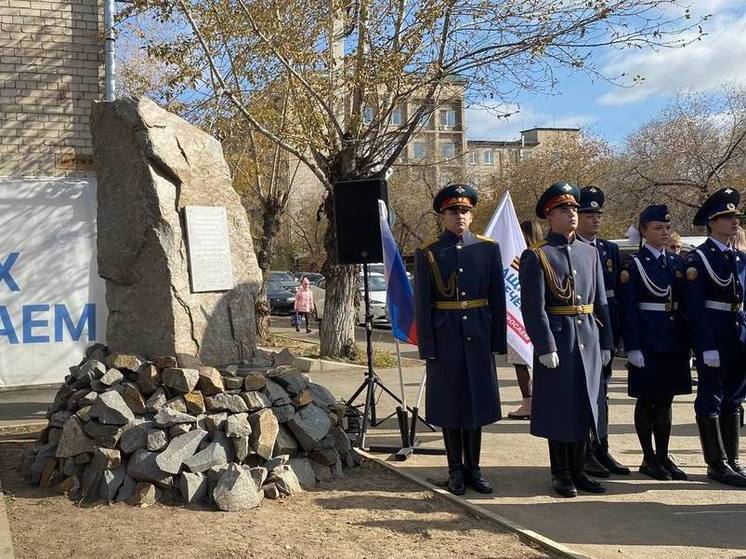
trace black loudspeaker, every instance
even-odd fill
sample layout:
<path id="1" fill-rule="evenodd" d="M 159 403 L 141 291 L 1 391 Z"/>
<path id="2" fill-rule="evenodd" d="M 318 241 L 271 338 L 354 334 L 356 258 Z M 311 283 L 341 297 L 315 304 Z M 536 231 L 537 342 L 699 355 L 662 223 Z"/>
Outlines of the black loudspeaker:
<path id="1" fill-rule="evenodd" d="M 337 247 L 337 259 L 340 264 L 378 263 L 383 261 L 379 219 L 378 199 L 383 200 L 388 209 L 388 185 L 384 179 L 365 179 L 367 180 L 344 181 L 333 184 L 334 210 Z"/>

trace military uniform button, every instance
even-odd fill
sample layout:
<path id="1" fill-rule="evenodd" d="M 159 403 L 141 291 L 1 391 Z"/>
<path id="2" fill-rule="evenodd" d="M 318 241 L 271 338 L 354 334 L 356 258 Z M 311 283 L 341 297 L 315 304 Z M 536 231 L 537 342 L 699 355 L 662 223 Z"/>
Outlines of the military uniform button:
<path id="1" fill-rule="evenodd" d="M 466 293 L 463 291 L 461 291 L 460 295 L 462 296 L 466 296 Z"/>
<path id="2" fill-rule="evenodd" d="M 465 315 L 463 315 L 462 318 L 462 320 L 467 320 L 468 317 Z"/>
<path id="3" fill-rule="evenodd" d="M 580 344 L 579 347 L 582 351 L 583 350 L 585 346 L 582 344 Z"/>
<path id="4" fill-rule="evenodd" d="M 672 321 L 676 320 L 675 319 L 675 317 L 671 316 L 670 319 Z"/>
<path id="5" fill-rule="evenodd" d="M 470 337 L 466 337 L 466 341 L 471 341 L 472 338 Z"/>
<path id="6" fill-rule="evenodd" d="M 577 319 L 576 322 L 578 325 L 582 324 L 582 320 L 581 319 Z"/>
<path id="7" fill-rule="evenodd" d="M 460 273 L 463 272 L 463 268 L 459 268 L 458 270 Z"/>
<path id="8" fill-rule="evenodd" d="M 577 295 L 576 297 L 579 301 L 580 299 L 581 301 L 582 297 L 581 295 Z"/>
<path id="9" fill-rule="evenodd" d="M 573 270 L 573 274 L 577 275 L 577 270 Z"/>
<path id="10" fill-rule="evenodd" d="M 460 250 L 463 248 L 463 245 L 456 245 L 456 247 L 459 251 Z"/>

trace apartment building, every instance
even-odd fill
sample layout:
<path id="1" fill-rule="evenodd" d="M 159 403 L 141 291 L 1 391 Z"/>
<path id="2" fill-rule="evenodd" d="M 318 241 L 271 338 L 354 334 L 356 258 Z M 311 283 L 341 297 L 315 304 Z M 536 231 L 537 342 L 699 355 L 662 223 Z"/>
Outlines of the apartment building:
<path id="1" fill-rule="evenodd" d="M 503 177 L 511 166 L 530 157 L 532 153 L 542 149 L 549 149 L 553 146 L 568 142 L 577 142 L 580 137 L 580 128 L 535 127 L 520 131 L 520 138 L 515 140 L 468 140 L 465 161 L 466 177 L 478 186 L 489 184 Z"/>

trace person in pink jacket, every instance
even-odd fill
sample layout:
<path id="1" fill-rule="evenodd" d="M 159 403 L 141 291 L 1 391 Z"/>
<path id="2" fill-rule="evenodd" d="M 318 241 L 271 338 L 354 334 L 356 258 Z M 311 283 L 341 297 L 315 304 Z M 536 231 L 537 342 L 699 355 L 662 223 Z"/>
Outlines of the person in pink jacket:
<path id="1" fill-rule="evenodd" d="M 310 289 L 310 282 L 308 278 L 304 276 L 302 279 L 300 289 L 296 292 L 294 304 L 294 309 L 297 315 L 296 331 L 300 331 L 300 319 L 305 317 L 306 333 L 312 332 L 309 325 L 309 317 L 315 306 L 312 292 Z"/>

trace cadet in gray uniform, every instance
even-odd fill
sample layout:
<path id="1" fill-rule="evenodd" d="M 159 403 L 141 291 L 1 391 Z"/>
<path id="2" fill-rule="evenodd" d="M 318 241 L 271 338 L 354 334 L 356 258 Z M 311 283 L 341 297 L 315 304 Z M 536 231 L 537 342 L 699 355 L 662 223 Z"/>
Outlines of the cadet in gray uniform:
<path id="1" fill-rule="evenodd" d="M 564 497 L 576 497 L 579 489 L 595 493 L 605 493 L 605 486 L 587 475 L 583 468 L 586 443 L 589 431 L 598 429 L 599 416 L 598 405 L 602 367 L 610 362 L 613 343 L 601 264 L 597 250 L 575 239 L 575 231 L 578 221 L 577 211 L 580 194 L 577 186 L 564 182 L 558 182 L 549 187 L 540 198 L 536 208 L 537 216 L 549 222 L 550 230 L 545 240 L 522 253 L 519 274 L 522 294 L 531 293 L 531 297 L 521 297 L 521 308 L 527 331 L 534 346 L 534 379 L 531 424 L 531 434 L 548 439 L 553 488 Z"/>

